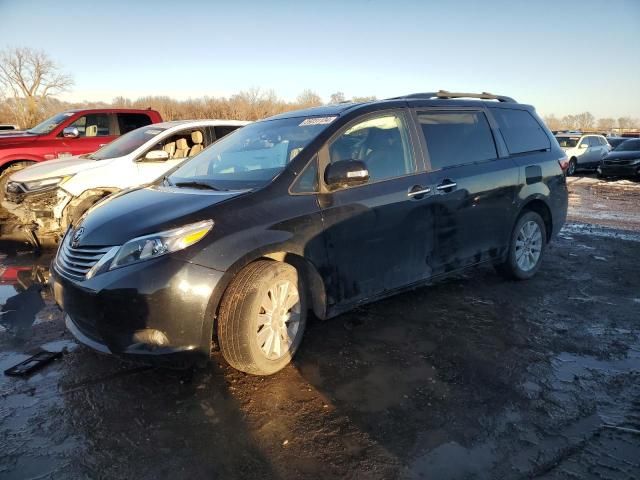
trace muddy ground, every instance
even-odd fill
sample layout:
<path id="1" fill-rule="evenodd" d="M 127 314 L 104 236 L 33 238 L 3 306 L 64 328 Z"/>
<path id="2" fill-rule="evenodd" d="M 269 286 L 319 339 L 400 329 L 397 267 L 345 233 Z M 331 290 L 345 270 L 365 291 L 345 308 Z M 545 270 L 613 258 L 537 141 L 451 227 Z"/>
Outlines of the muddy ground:
<path id="1" fill-rule="evenodd" d="M 0 291 L 0 366 L 3 371 L 40 347 L 67 351 L 63 357 L 27 378 L 0 377 L 0 479 L 51 478 L 289 478 L 435 478 L 640 478 L 640 183 L 606 182 L 576 177 L 571 179 L 571 222 L 551 246 L 538 276 L 527 282 L 507 282 L 486 267 L 365 307 L 326 322 L 312 321 L 294 363 L 270 378 L 251 377 L 232 370 L 218 357 L 203 371 L 170 371 L 132 365 L 78 346 L 64 330 L 61 315 L 40 282 L 45 279 L 50 253 L 38 257 L 13 245 L 0 246 L 0 270 L 5 269 Z"/>

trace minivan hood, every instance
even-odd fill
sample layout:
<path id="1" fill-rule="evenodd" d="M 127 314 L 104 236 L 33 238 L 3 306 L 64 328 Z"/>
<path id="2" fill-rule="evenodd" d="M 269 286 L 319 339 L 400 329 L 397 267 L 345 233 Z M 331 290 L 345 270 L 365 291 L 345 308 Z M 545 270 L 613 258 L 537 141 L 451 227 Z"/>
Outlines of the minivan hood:
<path id="1" fill-rule="evenodd" d="M 72 157 L 63 159 L 44 161 L 28 167 L 17 172 L 11 176 L 11 181 L 21 182 L 25 182 L 55 177 L 72 175 L 84 170 L 104 165 L 103 161 L 90 160 L 78 157 Z"/>
<path id="2" fill-rule="evenodd" d="M 211 218 L 204 210 L 214 205 L 247 192 L 248 191 L 214 191 L 164 186 L 150 186 L 116 194 L 109 197 L 96 208 L 90 209 L 78 227 L 85 228 L 79 241 L 79 246 L 117 246 L 137 237 L 162 231 Z"/>

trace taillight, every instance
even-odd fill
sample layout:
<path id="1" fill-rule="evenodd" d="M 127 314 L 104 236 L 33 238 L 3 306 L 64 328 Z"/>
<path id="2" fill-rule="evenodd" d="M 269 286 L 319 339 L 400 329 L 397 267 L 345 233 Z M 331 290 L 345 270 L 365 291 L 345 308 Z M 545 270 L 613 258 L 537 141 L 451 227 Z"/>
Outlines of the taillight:
<path id="1" fill-rule="evenodd" d="M 559 159 L 558 162 L 563 172 L 564 172 L 568 169 L 569 165 L 569 160 L 567 156 L 566 156 Z"/>

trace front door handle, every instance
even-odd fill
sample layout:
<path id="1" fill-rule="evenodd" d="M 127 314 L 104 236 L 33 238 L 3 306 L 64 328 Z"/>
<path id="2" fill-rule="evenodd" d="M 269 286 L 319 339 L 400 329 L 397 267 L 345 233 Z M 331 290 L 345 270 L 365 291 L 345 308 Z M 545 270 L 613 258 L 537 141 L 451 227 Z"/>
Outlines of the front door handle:
<path id="1" fill-rule="evenodd" d="M 435 188 L 439 191 L 444 191 L 455 188 L 457 185 L 457 183 L 447 180 L 446 180 L 441 184 L 439 185 Z"/>
<path id="2" fill-rule="evenodd" d="M 431 192 L 431 188 L 420 185 L 415 185 L 411 187 L 410 187 L 407 194 L 410 197 L 420 197 L 424 195 L 428 194 Z"/>

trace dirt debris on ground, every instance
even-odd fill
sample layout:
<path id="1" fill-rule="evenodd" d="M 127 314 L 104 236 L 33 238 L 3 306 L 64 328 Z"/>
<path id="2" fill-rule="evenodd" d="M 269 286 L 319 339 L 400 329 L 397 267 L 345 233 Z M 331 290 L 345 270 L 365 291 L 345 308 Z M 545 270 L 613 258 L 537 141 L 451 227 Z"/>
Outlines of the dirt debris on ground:
<path id="1" fill-rule="evenodd" d="M 45 288 L 43 309 L 17 317 L 0 315 L 0 370 L 8 368 L 45 344 L 54 349 L 66 348 L 69 354 L 27 378 L 0 377 L 0 478 L 259 478 L 263 479 L 334 478 L 488 479 L 499 478 L 640 478 L 640 389 L 640 204 L 628 203 L 628 184 L 621 184 L 626 193 L 609 194 L 600 201 L 614 212 L 622 202 L 626 216 L 604 221 L 589 213 L 596 182 L 583 182 L 571 179 L 570 222 L 552 245 L 537 277 L 527 282 L 507 282 L 487 267 L 466 272 L 426 287 L 357 309 L 327 322 L 312 321 L 294 363 L 272 377 L 252 377 L 229 368 L 218 354 L 207 368 L 194 371 L 171 371 L 132 364 L 79 347 L 64 329 L 62 317 Z M 52 257 L 0 246 L 0 268 L 12 267 L 16 281 L 0 285 L 0 305 L 35 289 Z"/>

